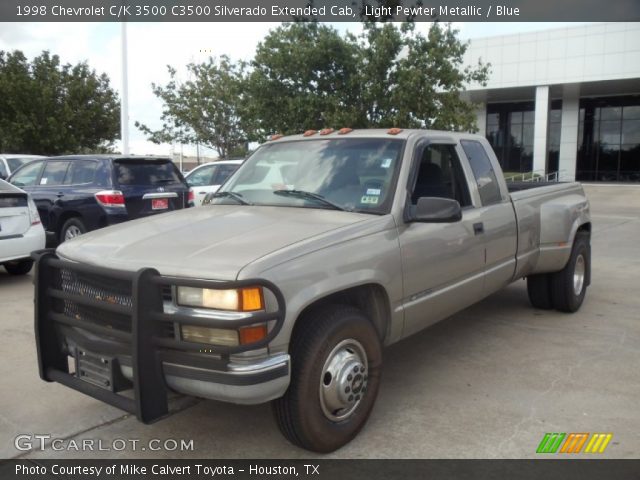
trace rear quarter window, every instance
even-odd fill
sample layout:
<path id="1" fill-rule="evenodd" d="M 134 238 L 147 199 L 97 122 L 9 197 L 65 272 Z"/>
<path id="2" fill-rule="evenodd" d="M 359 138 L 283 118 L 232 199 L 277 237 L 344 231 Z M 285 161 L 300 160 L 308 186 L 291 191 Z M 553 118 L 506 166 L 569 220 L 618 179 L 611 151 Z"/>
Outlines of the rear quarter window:
<path id="1" fill-rule="evenodd" d="M 83 160 L 81 161 L 74 161 L 71 166 L 71 174 L 68 173 L 66 183 L 69 183 L 73 185 L 79 185 L 92 183 L 94 179 L 98 165 L 97 161 Z"/>
<path id="2" fill-rule="evenodd" d="M 155 185 L 178 184 L 184 184 L 182 178 L 174 164 L 169 160 L 162 160 L 158 161 L 152 160 L 126 160 L 124 161 L 114 161 L 116 180 L 119 185 Z"/>
<path id="3" fill-rule="evenodd" d="M 480 142 L 469 140 L 461 140 L 461 145 L 468 159 L 476 181 L 482 203 L 484 206 L 501 202 L 502 197 L 496 175 L 490 160 L 484 148 Z"/>

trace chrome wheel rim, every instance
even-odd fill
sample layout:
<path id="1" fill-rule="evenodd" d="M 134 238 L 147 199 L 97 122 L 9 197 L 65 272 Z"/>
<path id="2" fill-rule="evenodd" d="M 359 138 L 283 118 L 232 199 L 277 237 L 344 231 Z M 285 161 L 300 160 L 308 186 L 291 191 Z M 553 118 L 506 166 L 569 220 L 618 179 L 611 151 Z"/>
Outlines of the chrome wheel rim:
<path id="1" fill-rule="evenodd" d="M 77 226 L 73 225 L 71 225 L 66 229 L 64 237 L 65 240 L 69 240 L 78 236 L 82 234 L 82 232 Z"/>
<path id="2" fill-rule="evenodd" d="M 362 400 L 367 389 L 368 379 L 368 363 L 365 350 L 357 340 L 347 339 L 336 345 L 327 358 L 323 367 L 319 386 L 320 404 L 325 417 L 334 422 L 344 420 L 350 417 L 357 408 Z"/>
<path id="3" fill-rule="evenodd" d="M 586 268 L 585 264 L 585 260 L 583 255 L 579 255 L 576 259 L 574 270 L 573 280 L 574 294 L 578 297 L 581 293 L 583 288 Z"/>

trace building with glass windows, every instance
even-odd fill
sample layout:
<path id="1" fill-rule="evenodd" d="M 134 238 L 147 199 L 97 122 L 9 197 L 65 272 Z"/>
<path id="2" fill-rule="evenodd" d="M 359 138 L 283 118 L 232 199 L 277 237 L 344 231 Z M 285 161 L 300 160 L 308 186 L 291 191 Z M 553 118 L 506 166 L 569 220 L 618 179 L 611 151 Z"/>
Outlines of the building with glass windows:
<path id="1" fill-rule="evenodd" d="M 466 64 L 473 65 L 479 58 L 492 65 L 488 85 L 469 85 L 465 97 L 478 104 L 477 126 L 493 146 L 505 172 L 533 172 L 558 177 L 563 180 L 618 182 L 640 182 L 640 23 L 605 23 L 547 30 L 538 32 L 473 39 L 466 53 Z"/>

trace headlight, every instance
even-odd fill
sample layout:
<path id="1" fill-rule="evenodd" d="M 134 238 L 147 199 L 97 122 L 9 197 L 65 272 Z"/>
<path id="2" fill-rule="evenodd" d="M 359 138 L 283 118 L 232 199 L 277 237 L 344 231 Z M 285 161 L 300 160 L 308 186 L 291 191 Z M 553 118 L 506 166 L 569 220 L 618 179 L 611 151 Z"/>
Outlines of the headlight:
<path id="1" fill-rule="evenodd" d="M 177 287 L 177 304 L 184 306 L 196 307 L 222 310 L 243 311 L 256 311 L 264 309 L 264 297 L 261 287 L 249 287 L 237 289 L 217 290 L 219 289 L 208 289 L 189 287 Z"/>

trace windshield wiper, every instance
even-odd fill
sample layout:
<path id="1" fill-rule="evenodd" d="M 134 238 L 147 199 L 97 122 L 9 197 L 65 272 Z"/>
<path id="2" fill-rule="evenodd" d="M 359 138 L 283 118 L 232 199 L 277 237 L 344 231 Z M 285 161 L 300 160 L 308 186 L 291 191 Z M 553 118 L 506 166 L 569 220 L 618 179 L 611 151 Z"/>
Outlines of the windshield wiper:
<path id="1" fill-rule="evenodd" d="M 275 190 L 273 193 L 277 195 L 285 196 L 289 196 L 298 198 L 310 200 L 314 200 L 338 210 L 345 211 L 351 211 L 342 206 L 327 199 L 321 195 L 316 193 L 300 190 L 294 190 L 283 189 L 279 190 Z"/>
<path id="2" fill-rule="evenodd" d="M 254 205 L 251 203 L 244 199 L 241 194 L 236 192 L 230 191 L 220 191 L 210 194 L 208 194 L 205 199 L 206 203 L 209 204 L 211 199 L 216 198 L 221 198 L 226 197 L 231 198 L 243 205 Z"/>

